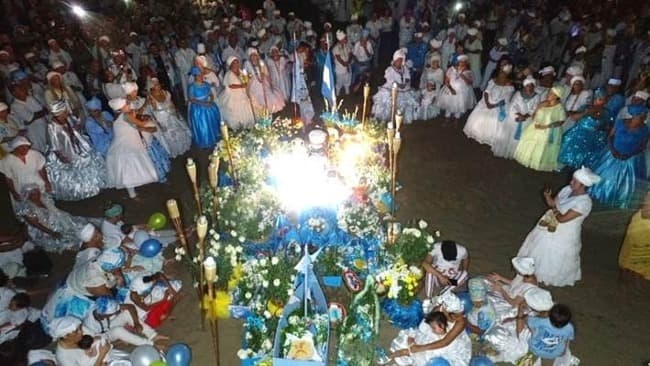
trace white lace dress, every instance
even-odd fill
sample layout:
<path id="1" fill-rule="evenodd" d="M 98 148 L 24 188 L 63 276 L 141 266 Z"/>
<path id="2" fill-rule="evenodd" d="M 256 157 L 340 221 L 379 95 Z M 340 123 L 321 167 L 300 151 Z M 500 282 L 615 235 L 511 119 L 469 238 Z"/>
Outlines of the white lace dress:
<path id="1" fill-rule="evenodd" d="M 165 91 L 165 98 L 162 102 L 153 98 L 152 106 L 152 112 L 160 127 L 162 137 L 165 141 L 165 145 L 171 158 L 181 155 L 190 149 L 191 143 L 191 133 L 186 121 L 180 116 L 176 108 L 171 100 L 171 96 L 169 92 Z"/>

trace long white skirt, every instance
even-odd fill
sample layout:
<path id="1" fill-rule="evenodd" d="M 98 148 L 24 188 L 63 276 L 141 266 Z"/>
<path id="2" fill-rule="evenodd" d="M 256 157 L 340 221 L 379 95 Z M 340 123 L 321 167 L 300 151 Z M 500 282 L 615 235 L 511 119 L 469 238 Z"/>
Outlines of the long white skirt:
<path id="1" fill-rule="evenodd" d="M 488 108 L 482 100 L 476 106 L 469 116 L 463 130 L 466 136 L 473 139 L 482 144 L 493 146 L 496 137 L 499 124 L 504 123 L 498 121 L 499 107 L 491 108 L 493 109 Z"/>
<path id="2" fill-rule="evenodd" d="M 171 113 L 167 110 L 157 110 L 153 112 L 161 128 L 159 140 L 169 154 L 171 159 L 183 154 L 190 149 L 191 143 L 191 133 L 186 121 L 175 113 Z"/>
<path id="3" fill-rule="evenodd" d="M 458 118 L 467 111 L 473 108 L 476 103 L 476 98 L 473 89 L 464 83 L 465 85 L 455 87 L 456 94 L 452 94 L 449 89 L 445 86 L 441 89 L 438 101 L 438 105 L 440 109 L 445 111 L 446 117 L 453 116 Z"/>
<path id="4" fill-rule="evenodd" d="M 404 123 L 409 124 L 418 117 L 418 113 L 419 103 L 417 95 L 413 90 L 399 90 L 397 96 L 396 109 L 402 111 L 404 119 L 403 118 Z M 377 93 L 373 97 L 372 115 L 379 121 L 390 121 L 392 118 L 392 105 L 391 92 L 388 88 L 380 87 Z"/>
<path id="5" fill-rule="evenodd" d="M 255 117 L 251 108 L 251 103 L 244 89 L 233 89 L 226 87 L 220 95 L 217 102 L 221 115 L 222 120 L 226 122 L 229 127 L 236 130 L 253 127 L 255 123 Z"/>
<path id="6" fill-rule="evenodd" d="M 119 189 L 136 187 L 159 181 L 156 169 L 144 145 L 138 146 L 131 146 L 130 144 L 114 142 L 107 155 L 106 162 L 108 174 L 108 186 Z"/>
<path id="7" fill-rule="evenodd" d="M 519 137 L 520 137 L 527 126 L 531 123 L 531 118 L 521 122 L 518 122 L 508 116 L 504 122 L 498 124 L 497 132 L 492 143 L 492 151 L 495 156 L 510 159 L 512 159 L 519 143 L 519 138 L 516 137 L 518 127 L 520 130 Z"/>
<path id="8" fill-rule="evenodd" d="M 581 279 L 581 269 L 580 252 L 581 248 L 580 231 L 576 232 L 567 224 L 560 223 L 557 227 L 555 232 L 549 232 L 546 227 L 542 227 L 537 225 L 529 232 L 517 255 L 520 256 L 528 256 L 534 258 L 535 262 L 535 273 L 538 280 L 544 284 L 558 287 L 565 286 L 572 286 Z"/>

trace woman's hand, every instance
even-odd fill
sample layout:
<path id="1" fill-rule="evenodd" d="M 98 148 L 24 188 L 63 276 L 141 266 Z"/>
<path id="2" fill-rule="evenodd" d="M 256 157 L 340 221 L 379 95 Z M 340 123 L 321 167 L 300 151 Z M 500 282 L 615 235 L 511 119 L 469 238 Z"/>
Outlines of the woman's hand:
<path id="1" fill-rule="evenodd" d="M 546 204 L 550 207 L 554 207 L 555 205 L 554 198 L 553 200 L 552 192 L 551 188 L 545 188 L 543 192 L 543 194 Z"/>

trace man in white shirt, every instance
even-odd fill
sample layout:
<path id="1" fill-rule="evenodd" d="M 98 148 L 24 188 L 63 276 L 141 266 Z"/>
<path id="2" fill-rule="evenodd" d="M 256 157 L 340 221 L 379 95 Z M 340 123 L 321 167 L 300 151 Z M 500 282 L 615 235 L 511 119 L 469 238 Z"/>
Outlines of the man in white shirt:
<path id="1" fill-rule="evenodd" d="M 347 39 L 345 32 L 338 30 L 336 33 L 336 37 L 338 41 L 332 49 L 332 53 L 334 57 L 334 63 L 336 83 L 336 93 L 339 94 L 340 89 L 344 89 L 345 95 L 349 94 L 352 79 L 350 62 L 351 64 L 352 51 Z"/>
<path id="2" fill-rule="evenodd" d="M 423 263 L 423 267 L 426 272 L 425 295 L 428 298 L 448 290 L 453 290 L 464 285 L 469 276 L 467 272 L 470 260 L 467 250 L 464 246 L 452 241 L 445 240 L 434 244 L 431 252 L 427 256 Z"/>
<path id="3" fill-rule="evenodd" d="M 351 24 L 347 26 L 346 30 L 346 34 L 348 38 L 349 44 L 354 45 L 360 41 L 363 29 L 358 22 L 358 15 L 354 13 L 351 17 Z"/>
<path id="4" fill-rule="evenodd" d="M 187 39 L 181 39 L 179 42 L 179 48 L 176 52 L 174 56 L 175 61 L 177 66 L 179 70 L 182 87 L 183 95 L 185 100 L 188 100 L 187 96 L 187 92 L 189 81 L 189 72 L 193 65 L 196 54 L 192 49 L 188 47 Z"/>

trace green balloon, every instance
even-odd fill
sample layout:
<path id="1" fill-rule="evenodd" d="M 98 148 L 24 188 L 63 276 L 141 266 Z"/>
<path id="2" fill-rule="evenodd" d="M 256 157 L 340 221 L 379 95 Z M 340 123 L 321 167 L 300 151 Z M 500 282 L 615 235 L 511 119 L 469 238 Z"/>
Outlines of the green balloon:
<path id="1" fill-rule="evenodd" d="M 167 366 L 167 363 L 163 361 L 155 361 L 151 363 L 150 366 Z"/>
<path id="2" fill-rule="evenodd" d="M 147 224 L 150 229 L 155 230 L 159 230 L 165 227 L 166 223 L 167 223 L 167 219 L 165 215 L 159 212 L 155 212 L 157 213 L 152 214 L 149 219 Z"/>

